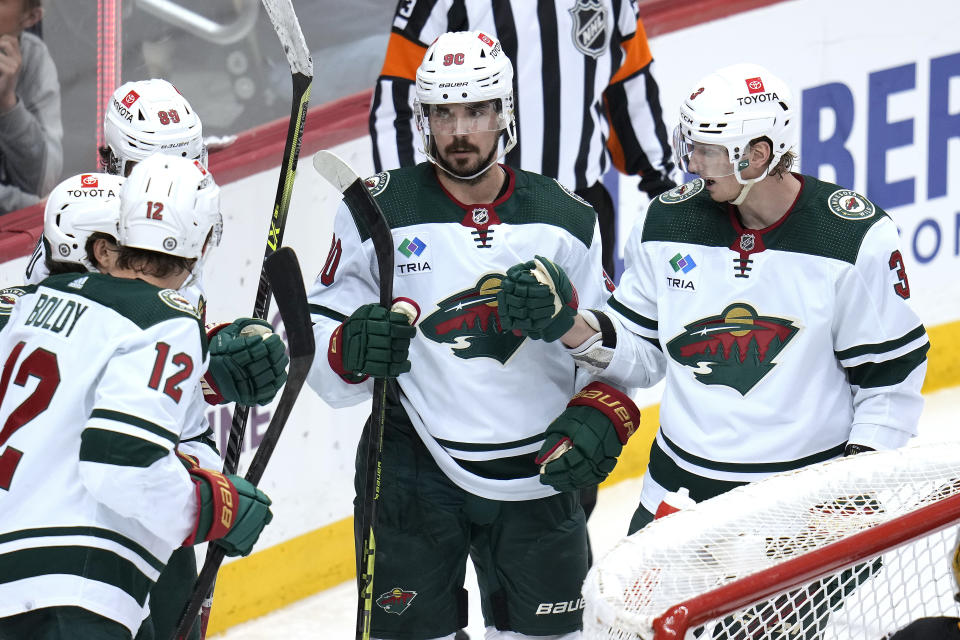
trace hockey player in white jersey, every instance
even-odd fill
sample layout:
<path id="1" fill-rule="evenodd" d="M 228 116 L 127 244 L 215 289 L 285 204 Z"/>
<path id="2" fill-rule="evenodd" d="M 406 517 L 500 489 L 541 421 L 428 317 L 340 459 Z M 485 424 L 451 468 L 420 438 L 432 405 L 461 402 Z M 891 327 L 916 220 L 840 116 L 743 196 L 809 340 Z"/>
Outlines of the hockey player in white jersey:
<path id="1" fill-rule="evenodd" d="M 377 174 L 366 181 L 392 228 L 396 261 L 393 294 L 419 311 L 413 328 L 405 315 L 379 308 L 376 261 L 370 239 L 343 204 L 337 212 L 330 255 L 310 294 L 318 344 L 329 344 L 328 357 L 316 359 L 308 382 L 332 406 L 351 404 L 370 398 L 371 376 L 390 377 L 377 520 L 371 637 L 417 639 L 450 638 L 466 624 L 465 564 L 469 553 L 477 570 L 488 638 L 577 638 L 582 606 L 580 587 L 587 568 L 586 525 L 575 491 L 559 492 L 540 483 L 535 458 L 547 426 L 560 415 L 610 425 L 611 419 L 593 406 L 566 407 L 569 397 L 590 381 L 586 373 L 579 374 L 561 346 L 502 331 L 495 300 L 506 270 L 521 253 L 536 252 L 546 270 L 562 263 L 585 306 L 600 305 L 609 294 L 602 272 L 599 233 L 593 208 L 551 179 L 496 163 L 514 141 L 512 66 L 496 40 L 481 31 L 442 34 L 429 48 L 418 71 L 417 100 L 423 145 L 430 162 Z M 636 412 L 632 402 L 616 389 L 605 385 L 592 387 L 624 398 L 624 412 Z M 362 455 L 355 478 L 359 496 L 366 480 Z"/>
<path id="2" fill-rule="evenodd" d="M 111 175 L 126 177 L 137 163 L 156 153 L 175 155 L 198 160 L 206 167 L 208 156 L 202 135 L 202 123 L 190 104 L 170 82 L 160 79 L 126 82 L 115 90 L 107 105 L 103 123 L 105 145 L 98 149 L 102 170 Z M 26 269 L 26 283 L 37 283 L 50 275 L 50 261 L 70 264 L 76 262 L 57 255 L 50 256 L 44 238 L 40 238 Z M 81 255 L 85 250 L 80 246 Z"/>
<path id="3" fill-rule="evenodd" d="M 216 539 L 231 554 L 247 554 L 271 517 L 268 497 L 240 477 L 223 475 L 179 458 L 174 450 L 207 358 L 203 329 L 196 309 L 177 292 L 204 251 L 217 243 L 220 223 L 219 190 L 207 173 L 190 160 L 157 156 L 138 165 L 122 188 L 118 246 L 104 238 L 94 239 L 92 251 L 103 273 L 67 274 L 51 277 L 21 297 L 0 337 L 0 354 L 6 374 L 0 381 L 0 419 L 5 425 L 0 443 L 0 564 L 4 580 L 0 585 L 0 637 L 61 638 L 131 638 L 145 616 L 149 590 L 173 550 L 181 545 Z"/>
<path id="4" fill-rule="evenodd" d="M 856 192 L 791 171 L 797 117 L 789 87 L 763 67 L 745 64 L 723 68 L 694 84 L 682 106 L 674 140 L 682 168 L 701 177 L 659 196 L 627 242 L 627 272 L 603 311 L 583 311 L 563 338 L 578 362 L 612 381 L 646 387 L 667 376 L 660 412 L 661 427 L 652 446 L 638 509 L 631 523 L 631 532 L 649 523 L 665 493 L 686 487 L 698 502 L 764 476 L 859 451 L 899 447 L 916 434 L 929 343 L 923 325 L 907 303 L 910 291 L 895 224 L 883 210 Z M 525 318 L 537 300 L 501 301 L 501 316 Z M 549 466 L 562 467 L 563 456 Z"/>

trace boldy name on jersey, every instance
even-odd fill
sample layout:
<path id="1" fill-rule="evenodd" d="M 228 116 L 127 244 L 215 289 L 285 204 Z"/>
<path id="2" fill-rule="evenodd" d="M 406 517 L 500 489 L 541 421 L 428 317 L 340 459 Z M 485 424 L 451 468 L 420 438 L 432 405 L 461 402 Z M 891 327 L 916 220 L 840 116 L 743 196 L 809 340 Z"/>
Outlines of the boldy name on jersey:
<path id="1" fill-rule="evenodd" d="M 25 321 L 25 325 L 46 329 L 58 334 L 66 329 L 66 337 L 70 336 L 80 317 L 87 311 L 88 306 L 66 298 L 41 294 L 36 304 Z"/>

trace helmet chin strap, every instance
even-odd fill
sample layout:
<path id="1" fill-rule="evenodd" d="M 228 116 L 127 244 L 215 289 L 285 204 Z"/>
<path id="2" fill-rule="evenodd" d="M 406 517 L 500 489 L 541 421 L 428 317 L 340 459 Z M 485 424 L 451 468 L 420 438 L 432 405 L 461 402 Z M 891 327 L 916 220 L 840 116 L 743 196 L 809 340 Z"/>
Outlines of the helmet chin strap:
<path id="1" fill-rule="evenodd" d="M 442 170 L 456 180 L 467 181 L 474 179 L 482 175 L 492 167 L 498 163 L 514 145 L 506 142 L 501 150 L 499 140 L 498 139 L 498 152 L 487 165 L 471 175 L 467 176 L 463 176 L 455 173 L 442 162 L 435 158 L 429 149 L 435 146 L 431 142 L 427 142 L 428 149 L 424 149 L 424 154 L 434 165 Z"/>
<path id="2" fill-rule="evenodd" d="M 745 160 L 741 160 L 738 164 L 736 170 L 736 178 L 742 185 L 740 193 L 734 200 L 729 202 L 735 206 L 740 206 L 745 200 L 754 184 L 766 177 L 767 173 L 764 171 L 760 176 L 751 179 L 743 178 L 740 172 L 749 167 L 749 161 Z"/>
<path id="3" fill-rule="evenodd" d="M 500 159 L 500 156 L 495 157 L 490 163 L 472 175 L 464 176 L 454 173 L 444 164 L 433 158 L 431 154 L 426 154 L 428 158 L 432 161 L 434 165 L 438 167 L 450 176 L 456 180 L 467 181 L 479 177 L 492 167 L 497 164 Z"/>
<path id="4" fill-rule="evenodd" d="M 742 204 L 746 198 L 752 187 L 757 180 L 756 179 L 748 181 L 742 184 L 741 190 L 738 196 L 733 200 L 729 202 L 735 206 L 738 206 Z"/>

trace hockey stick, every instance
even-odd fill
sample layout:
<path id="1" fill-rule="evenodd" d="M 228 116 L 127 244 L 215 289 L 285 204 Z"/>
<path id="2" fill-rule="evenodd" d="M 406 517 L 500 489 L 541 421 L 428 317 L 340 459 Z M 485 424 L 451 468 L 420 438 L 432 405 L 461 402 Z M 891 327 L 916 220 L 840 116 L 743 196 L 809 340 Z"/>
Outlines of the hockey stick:
<path id="1" fill-rule="evenodd" d="M 267 234 L 263 265 L 261 271 L 252 316 L 261 319 L 266 319 L 269 310 L 271 297 L 271 284 L 266 275 L 266 262 L 281 247 L 294 182 L 313 77 L 313 66 L 309 51 L 291 0 L 261 0 L 269 17 L 286 55 L 292 76 L 292 100 L 291 113 L 281 163 L 270 228 Z M 249 413 L 249 407 L 238 403 L 235 407 L 225 453 L 223 469 L 224 473 L 233 473 L 237 471 Z M 201 625 L 201 637 L 205 638 L 207 624 L 212 606 L 213 582 L 204 602 Z M 208 550 L 207 563 L 210 559 L 212 546 Z"/>
<path id="2" fill-rule="evenodd" d="M 378 377 L 374 382 L 371 418 L 365 426 L 366 449 L 365 453 L 366 477 L 363 500 L 361 504 L 361 523 L 362 547 L 358 580 L 359 593 L 356 635 L 357 640 L 369 640 L 372 613 L 374 565 L 376 549 L 374 531 L 381 476 L 381 455 L 386 403 L 386 380 Z M 324 179 L 340 191 L 350 211 L 365 227 L 371 238 L 378 263 L 380 286 L 380 304 L 389 310 L 393 296 L 393 240 L 390 228 L 379 206 L 360 178 L 345 162 L 330 151 L 322 150 L 313 155 L 313 166 Z"/>
<path id="3" fill-rule="evenodd" d="M 313 72 L 312 61 L 291 0 L 262 0 L 287 57 L 292 74 L 293 94 L 291 114 L 282 159 L 270 228 L 267 235 L 264 259 L 252 315 L 256 318 L 266 319 L 271 300 L 271 284 L 266 276 L 266 261 L 281 245 L 291 198 L 312 82 Z M 235 473 L 238 466 L 249 411 L 249 407 L 236 404 L 224 461 L 224 472 Z"/>
<path id="4" fill-rule="evenodd" d="M 315 347 L 312 324 L 300 268 L 295 252 L 288 247 L 283 247 L 270 255 L 265 262 L 264 270 L 274 291 L 277 304 L 284 323 L 290 355 L 288 378 L 274 413 L 245 477 L 252 484 L 257 485 L 261 479 L 309 371 L 314 357 Z M 225 554 L 224 549 L 217 544 L 210 544 L 205 562 L 195 584 L 193 593 L 182 614 L 173 640 L 185 639 L 191 631 L 206 595 L 210 592 Z"/>

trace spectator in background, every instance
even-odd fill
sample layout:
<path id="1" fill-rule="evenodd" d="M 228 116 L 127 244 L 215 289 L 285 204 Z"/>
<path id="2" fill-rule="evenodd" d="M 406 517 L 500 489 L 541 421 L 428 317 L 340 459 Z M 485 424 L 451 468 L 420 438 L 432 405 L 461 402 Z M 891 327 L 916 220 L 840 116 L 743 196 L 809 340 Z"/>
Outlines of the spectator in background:
<path id="1" fill-rule="evenodd" d="M 56 68 L 46 45 L 35 35 L 23 31 L 40 22 L 43 12 L 40 0 L 8 0 L 0 3 L 0 215 L 40 202 L 58 182 L 63 164 L 60 88 Z"/>
<path id="2" fill-rule="evenodd" d="M 412 108 L 416 70 L 429 44 L 446 31 L 481 30 L 498 38 L 516 70 L 514 82 L 518 143 L 506 156 L 505 164 L 553 177 L 593 205 L 600 221 L 604 268 L 611 277 L 615 276 L 616 230 L 614 203 L 600 180 L 611 163 L 622 173 L 641 176 L 640 187 L 651 199 L 676 186 L 670 177 L 673 167 L 668 134 L 662 119 L 658 86 L 652 74 L 652 58 L 636 2 L 605 0 L 569 0 L 554 2 L 519 0 L 466 0 L 452 4 L 431 0 L 398 2 L 384 65 L 375 90 L 369 123 L 376 171 L 417 164 L 425 158 L 415 146 L 416 134 Z"/>

